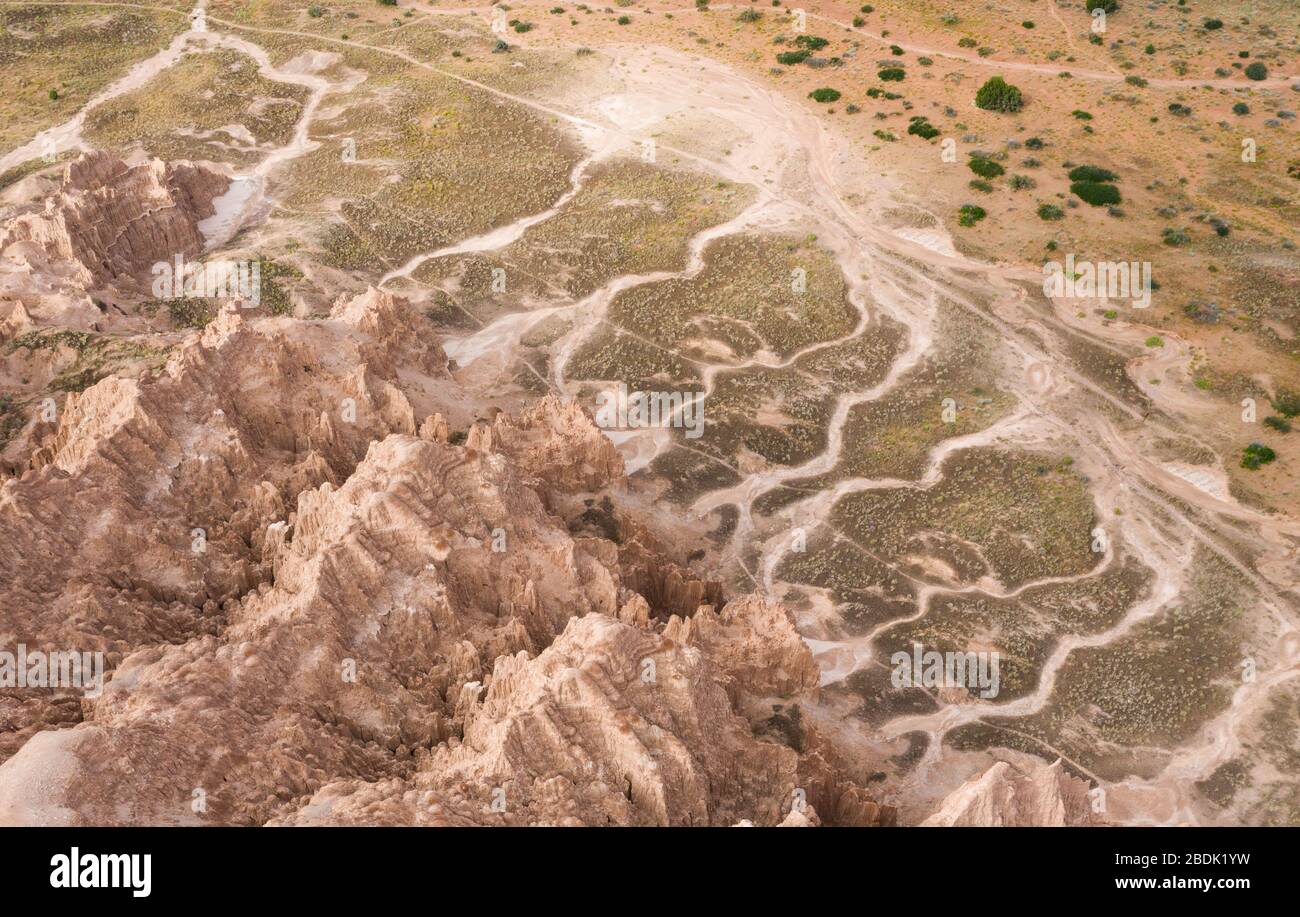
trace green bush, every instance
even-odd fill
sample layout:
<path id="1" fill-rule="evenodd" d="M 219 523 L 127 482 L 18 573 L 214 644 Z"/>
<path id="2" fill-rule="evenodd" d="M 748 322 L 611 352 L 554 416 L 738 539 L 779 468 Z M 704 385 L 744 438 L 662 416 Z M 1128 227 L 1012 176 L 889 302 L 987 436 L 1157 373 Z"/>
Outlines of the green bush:
<path id="1" fill-rule="evenodd" d="M 1085 5 L 1088 12 L 1090 13 L 1098 9 L 1102 9 L 1108 14 L 1116 12 L 1119 7 L 1118 0 L 1087 0 Z"/>
<path id="2" fill-rule="evenodd" d="M 811 51 L 818 51 L 825 47 L 829 44 L 829 40 L 818 36 L 810 35 L 798 35 L 795 40 L 795 44 L 800 47 L 805 48 Z"/>
<path id="3" fill-rule="evenodd" d="M 989 179 L 998 177 L 1004 174 L 1005 170 L 1000 164 L 990 159 L 978 156 L 974 156 L 969 160 L 968 165 L 971 171 L 983 178 Z"/>
<path id="4" fill-rule="evenodd" d="M 1250 108 L 1248 104 L 1243 102 L 1236 102 L 1233 107 L 1232 110 L 1235 114 L 1244 116 L 1250 113 Z"/>
<path id="5" fill-rule="evenodd" d="M 1267 79 L 1268 75 L 1268 70 L 1265 64 L 1257 61 L 1246 67 L 1245 73 L 1248 78 L 1254 81 L 1261 81 Z"/>
<path id="6" fill-rule="evenodd" d="M 1224 23 L 1218 19 L 1206 19 L 1203 23 L 1203 28 L 1210 31 L 1222 29 Z"/>
<path id="7" fill-rule="evenodd" d="M 1291 422 L 1281 417 L 1275 416 L 1269 416 L 1264 419 L 1264 425 L 1285 434 L 1290 432 L 1292 428 Z"/>
<path id="8" fill-rule="evenodd" d="M 1045 221 L 1057 221 L 1063 218 L 1064 212 L 1061 207 L 1051 204 L 1044 203 L 1039 206 L 1037 213 L 1040 218 Z"/>
<path id="9" fill-rule="evenodd" d="M 900 68 L 886 68 L 878 71 L 878 78 L 883 81 L 889 82 L 891 81 L 900 82 L 905 79 L 906 73 L 904 69 Z"/>
<path id="10" fill-rule="evenodd" d="M 1070 189 L 1073 194 L 1093 206 L 1103 206 L 1116 205 L 1122 202 L 1122 197 L 1118 188 L 1112 185 L 1091 181 L 1076 181 L 1071 184 Z"/>
<path id="11" fill-rule="evenodd" d="M 312 18 L 321 18 L 324 14 L 325 10 L 321 7 L 317 5 L 308 6 L 308 15 Z"/>
<path id="12" fill-rule="evenodd" d="M 1106 169 L 1093 166 L 1077 166 L 1068 173 L 1071 182 L 1113 182 L 1118 180 L 1118 175 Z"/>
<path id="13" fill-rule="evenodd" d="M 1262 465 L 1270 463 L 1276 459 L 1276 452 L 1269 447 L 1260 443 L 1254 442 L 1244 448 L 1241 466 L 1250 470 L 1258 470 Z"/>
<path id="14" fill-rule="evenodd" d="M 1300 415 L 1300 393 L 1288 390 L 1281 390 L 1271 401 L 1273 407 L 1288 418 L 1292 418 Z"/>
<path id="15" fill-rule="evenodd" d="M 841 93 L 833 88 L 827 87 L 821 87 L 810 93 L 809 97 L 820 103 L 827 103 L 836 101 L 841 97 Z"/>
<path id="16" fill-rule="evenodd" d="M 908 134 L 919 136 L 927 140 L 938 136 L 941 132 L 927 121 L 923 116 L 914 116 L 908 130 Z"/>
<path id="17" fill-rule="evenodd" d="M 976 205 L 963 205 L 959 211 L 959 225 L 966 227 L 971 227 L 987 216 L 986 210 Z"/>
<path id="18" fill-rule="evenodd" d="M 978 107 L 985 110 L 1004 112 L 1017 112 L 1024 106 L 1021 91 L 1016 87 L 1007 83 L 1002 77 L 996 76 L 989 79 L 977 92 L 975 102 Z"/>
<path id="19" fill-rule="evenodd" d="M 796 50 L 778 54 L 776 60 L 781 64 L 787 66 L 792 66 L 801 63 L 809 57 L 811 52 L 804 50 Z"/>

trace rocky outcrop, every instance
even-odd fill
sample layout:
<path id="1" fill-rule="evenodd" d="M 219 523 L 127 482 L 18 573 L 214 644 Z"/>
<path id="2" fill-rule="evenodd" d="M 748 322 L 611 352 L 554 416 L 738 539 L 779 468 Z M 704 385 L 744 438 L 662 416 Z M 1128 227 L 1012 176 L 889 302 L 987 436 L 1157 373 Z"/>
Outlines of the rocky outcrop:
<path id="1" fill-rule="evenodd" d="M 0 690 L 0 822 L 30 824 L 732 824 L 817 824 L 821 799 L 834 810 L 846 784 L 781 737 L 755 729 L 746 706 L 754 698 L 797 699 L 816 687 L 815 669 L 784 608 L 752 598 L 724 604 L 717 584 L 702 587 L 639 541 L 628 547 L 570 525 L 551 509 L 569 496 L 617 487 L 623 470 L 617 452 L 581 408 L 549 398 L 515 418 L 499 415 L 456 445 L 446 418 L 464 410 L 438 344 L 404 301 L 373 289 L 340 305 L 322 322 L 251 321 L 227 311 L 180 346 L 157 374 L 103 380 L 66 400 L 26 471 L 0 488 L 0 627 L 6 643 L 104 652 L 111 678 L 98 698 L 69 690 Z M 675 603 L 710 597 L 715 607 L 660 616 L 634 584 L 670 581 Z"/>
<path id="2" fill-rule="evenodd" d="M 0 769 L 0 819 L 22 822 L 304 824 L 729 824 L 742 819 L 777 825 L 799 806 L 800 753 L 785 745 L 757 738 L 728 693 L 802 692 L 810 686 L 811 659 L 782 608 L 748 598 L 690 625 L 679 621 L 662 630 L 618 598 L 617 553 L 594 539 L 573 539 L 501 456 L 395 433 L 376 443 L 340 488 L 327 483 L 301 494 L 288 525 L 262 541 L 273 554 L 274 577 L 230 604 L 222 632 L 140 650 L 126 658 L 80 727 L 38 735 Z M 69 779 L 33 789 L 32 771 L 54 760 Z"/>
<path id="3" fill-rule="evenodd" d="M 440 746 L 410 780 L 373 786 L 351 782 L 325 787 L 297 812 L 280 820 L 288 824 L 710 825 L 731 823 L 742 817 L 758 824 L 777 825 L 790 813 L 797 784 L 797 754 L 788 748 L 754 739 L 746 722 L 734 713 L 708 655 L 600 614 L 573 619 L 552 646 L 532 660 L 523 653 L 497 658 L 490 685 L 471 706 L 463 740 Z"/>
<path id="4" fill-rule="evenodd" d="M 270 322 L 252 324 L 227 311 L 174 352 L 160 373 L 133 378 L 111 377 L 66 398 L 50 431 L 31 453 L 27 471 L 0 486 L 0 637 L 5 643 L 104 653 L 109 670 L 138 647 L 182 642 L 218 632 L 240 597 L 271 579 L 279 562 L 278 550 L 301 493 L 347 480 L 374 441 L 395 432 L 414 432 L 413 409 L 396 376 L 381 377 L 359 361 L 358 343 L 348 329 L 315 322 L 304 337 Z M 32 733 L 50 722 L 77 722 L 84 702 L 70 692 L 18 693 L 0 688 L 0 759 L 13 753 Z M 441 351 L 426 330 L 426 350 Z M 421 347 L 417 340 L 406 339 L 403 348 Z"/>
<path id="5" fill-rule="evenodd" d="M 923 826 L 972 826 L 995 827 L 1046 826 L 1080 826 L 1100 824 L 1101 820 L 1093 812 L 1087 782 L 1070 774 L 1059 759 L 1051 765 L 1041 761 L 1022 770 L 1005 761 L 998 761 L 979 776 L 953 791 L 934 814 L 923 821 Z"/>
<path id="6" fill-rule="evenodd" d="M 152 264 L 200 255 L 205 244 L 197 223 L 214 213 L 213 201 L 227 190 L 230 180 L 218 172 L 185 162 L 167 163 L 155 159 L 132 167 L 110 153 L 93 150 L 66 165 L 60 190 L 46 199 L 42 210 L 14 216 L 0 232 L 0 253 L 9 263 L 9 270 L 60 276 L 85 288 L 146 283 Z"/>
<path id="7" fill-rule="evenodd" d="M 472 448 L 501 452 L 533 481 L 544 484 L 548 491 L 563 493 L 591 492 L 601 490 L 622 477 L 624 472 L 623 460 L 611 441 L 605 436 L 579 404 L 547 395 L 515 418 L 503 413 L 497 415 L 491 425 L 483 424 L 471 429 L 467 443 Z"/>

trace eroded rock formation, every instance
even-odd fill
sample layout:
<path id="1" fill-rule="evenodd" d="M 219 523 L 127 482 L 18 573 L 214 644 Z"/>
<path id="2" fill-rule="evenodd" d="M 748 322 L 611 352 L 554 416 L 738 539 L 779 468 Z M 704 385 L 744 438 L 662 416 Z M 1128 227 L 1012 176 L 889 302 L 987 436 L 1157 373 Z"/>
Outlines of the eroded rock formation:
<path id="1" fill-rule="evenodd" d="M 230 180 L 218 172 L 185 162 L 169 163 L 154 159 L 131 167 L 109 152 L 87 152 L 65 167 L 60 190 L 45 199 L 43 209 L 15 216 L 0 232 L 0 247 L 9 277 L 37 274 L 61 277 L 90 289 L 142 280 L 156 262 L 172 262 L 175 257 L 194 257 L 203 251 L 204 240 L 197 224 L 214 213 L 213 201 L 227 190 Z"/>
<path id="2" fill-rule="evenodd" d="M 783 607 L 754 597 L 730 600 L 657 554 L 649 536 L 624 544 L 569 525 L 556 508 L 599 492 L 607 505 L 623 474 L 619 456 L 582 408 L 547 397 L 514 418 L 501 413 L 454 444 L 448 418 L 465 414 L 441 348 L 404 300 L 373 290 L 338 304 L 323 321 L 252 320 L 228 311 L 180 346 L 157 374 L 107 378 L 65 401 L 57 424 L 34 442 L 24 471 L 0 491 L 0 630 L 8 643 L 102 651 L 112 674 L 99 698 L 64 689 L 1 691 L 0 821 L 30 824 L 753 824 L 887 823 L 893 815 L 822 759 L 756 725 L 755 712 L 774 699 L 791 704 L 817 690 L 816 666 Z"/>
<path id="3" fill-rule="evenodd" d="M 984 827 L 1073 826 L 1099 825 L 1103 822 L 1094 812 L 1087 782 L 1070 774 L 1059 759 L 1052 764 L 1036 763 L 1023 770 L 1005 761 L 996 762 L 977 778 L 967 782 L 949 795 L 937 811 L 923 822 L 924 826 L 980 826 Z"/>

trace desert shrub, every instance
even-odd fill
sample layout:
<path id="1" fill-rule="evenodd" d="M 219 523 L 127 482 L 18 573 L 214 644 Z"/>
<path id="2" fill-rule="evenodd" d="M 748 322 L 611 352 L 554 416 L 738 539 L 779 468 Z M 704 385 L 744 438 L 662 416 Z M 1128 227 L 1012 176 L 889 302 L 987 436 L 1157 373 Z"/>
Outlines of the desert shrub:
<path id="1" fill-rule="evenodd" d="M 1290 432 L 1292 428 L 1291 422 L 1281 417 L 1275 416 L 1269 416 L 1264 419 L 1264 425 L 1285 434 Z"/>
<path id="2" fill-rule="evenodd" d="M 1009 187 L 1015 191 L 1031 189 L 1037 186 L 1034 179 L 1028 176 L 1022 175 L 1013 175 L 1009 180 Z"/>
<path id="3" fill-rule="evenodd" d="M 1091 181 L 1076 181 L 1071 184 L 1070 189 L 1073 194 L 1093 206 L 1101 206 L 1116 205 L 1122 202 L 1122 197 L 1118 189 L 1113 185 Z"/>
<path id="4" fill-rule="evenodd" d="M 959 211 L 959 225 L 966 227 L 971 227 L 987 216 L 986 210 L 976 205 L 963 205 Z"/>
<path id="5" fill-rule="evenodd" d="M 325 10 L 320 6 L 316 5 L 308 6 L 308 15 L 312 18 L 321 18 L 324 14 Z"/>
<path id="6" fill-rule="evenodd" d="M 1056 205 L 1044 203 L 1039 206 L 1037 213 L 1040 218 L 1045 221 L 1058 221 L 1062 219 L 1064 215 L 1063 209 Z"/>
<path id="7" fill-rule="evenodd" d="M 908 134 L 919 136 L 926 140 L 931 139 L 939 135 L 940 131 L 928 122 L 928 120 L 922 116 L 914 116 L 908 130 Z"/>
<path id="8" fill-rule="evenodd" d="M 978 179 L 974 179 L 967 184 L 972 189 L 984 193 L 991 193 L 995 190 L 993 185 L 988 182 Z"/>
<path id="9" fill-rule="evenodd" d="M 972 156 L 968 163 L 968 167 L 976 174 L 983 178 L 988 179 L 999 177 L 1004 174 L 1005 170 L 1000 164 L 990 159 L 978 156 Z"/>
<path id="10" fill-rule="evenodd" d="M 1023 106 L 1022 94 L 1018 88 L 1008 83 L 1000 76 L 996 76 L 989 79 L 977 92 L 975 102 L 978 107 L 985 110 L 1004 112 L 1018 112 Z"/>
<path id="11" fill-rule="evenodd" d="M 1152 348 L 1159 348 L 1164 346 L 1164 340 L 1158 335 L 1152 335 L 1145 339 L 1145 346 Z"/>
<path id="12" fill-rule="evenodd" d="M 877 73 L 880 80 L 888 82 L 893 81 L 897 82 L 905 79 L 906 74 L 904 69 L 900 68 L 884 68 Z"/>
<path id="13" fill-rule="evenodd" d="M 1119 4 L 1118 0 L 1087 0 L 1085 5 L 1088 12 L 1091 13 L 1098 9 L 1102 9 L 1108 14 L 1116 12 L 1119 8 Z"/>
<path id="14" fill-rule="evenodd" d="M 1247 66 L 1245 70 L 1245 75 L 1250 79 L 1254 81 L 1261 81 L 1267 79 L 1268 75 L 1268 69 L 1264 63 L 1256 61 Z"/>
<path id="15" fill-rule="evenodd" d="M 737 20 L 743 23 L 753 23 L 762 20 L 762 12 L 752 9 L 745 9 L 737 16 Z"/>
<path id="16" fill-rule="evenodd" d="M 1168 227 L 1162 231 L 1162 241 L 1167 245 L 1174 247 L 1184 245 L 1191 241 L 1191 237 L 1184 230 Z"/>
<path id="17" fill-rule="evenodd" d="M 1044 141 L 1037 137 L 1032 137 L 1027 139 L 1024 143 L 1025 148 L 1032 150 L 1041 150 L 1045 146 Z"/>
<path id="18" fill-rule="evenodd" d="M 1288 390 L 1281 390 L 1271 400 L 1273 407 L 1282 414 L 1289 418 L 1300 416 L 1300 392 Z"/>
<path id="19" fill-rule="evenodd" d="M 1241 467 L 1251 470 L 1258 470 L 1262 465 L 1270 463 L 1276 459 L 1276 454 L 1274 450 L 1264 444 L 1253 442 L 1244 448 Z"/>
<path id="20" fill-rule="evenodd" d="M 797 65 L 805 60 L 810 56 L 811 52 L 804 50 L 796 50 L 778 54 L 776 60 L 781 64 L 787 66 Z"/>
<path id="21" fill-rule="evenodd" d="M 1089 121 L 1093 119 L 1093 116 L 1087 111 L 1077 109 L 1072 112 L 1072 116 L 1078 120 Z"/>
<path id="22" fill-rule="evenodd" d="M 1173 114 L 1179 116 L 1188 116 L 1192 113 L 1192 109 L 1189 107 L 1180 103 L 1169 103 L 1168 111 Z"/>
<path id="23" fill-rule="evenodd" d="M 829 40 L 822 37 L 811 35 L 798 35 L 795 40 L 795 44 L 800 47 L 805 48 L 811 51 L 818 51 L 825 47 L 829 44 Z"/>
<path id="24" fill-rule="evenodd" d="M 1203 28 L 1210 31 L 1222 29 L 1224 23 L 1218 19 L 1211 18 L 1203 21 Z"/>
<path id="25" fill-rule="evenodd" d="M 841 93 L 833 88 L 827 87 L 822 87 L 810 92 L 809 97 L 820 103 L 827 103 L 836 101 L 841 97 Z"/>
<path id="26" fill-rule="evenodd" d="M 1236 102 L 1231 110 L 1238 115 L 1246 115 L 1250 113 L 1250 108 L 1248 104 L 1243 102 Z"/>
<path id="27" fill-rule="evenodd" d="M 1148 80 L 1136 75 L 1130 75 L 1126 77 L 1126 83 L 1134 86 L 1140 88 L 1146 87 L 1148 84 Z"/>
<path id="28" fill-rule="evenodd" d="M 1071 181 L 1076 182 L 1086 181 L 1091 182 L 1113 182 L 1118 180 L 1118 175 L 1106 169 L 1087 165 L 1073 168 L 1068 174 Z"/>
<path id="29" fill-rule="evenodd" d="M 973 38 L 964 37 L 958 40 L 959 47 L 966 48 L 971 48 L 976 47 L 977 43 Z"/>

